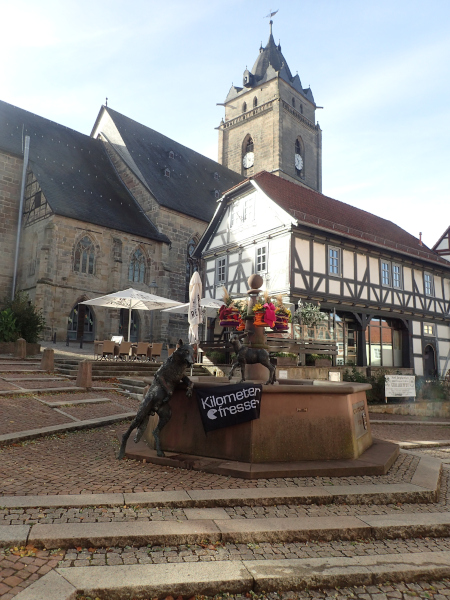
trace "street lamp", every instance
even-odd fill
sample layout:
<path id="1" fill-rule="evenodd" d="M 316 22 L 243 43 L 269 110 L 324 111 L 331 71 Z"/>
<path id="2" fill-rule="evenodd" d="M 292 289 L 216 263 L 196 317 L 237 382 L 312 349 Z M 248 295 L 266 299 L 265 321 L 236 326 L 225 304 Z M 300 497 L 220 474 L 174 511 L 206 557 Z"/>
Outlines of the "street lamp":
<path id="1" fill-rule="evenodd" d="M 158 287 L 156 282 L 154 278 L 151 283 L 149 285 L 150 293 L 154 295 L 156 295 L 156 294 Z M 153 322 L 154 320 L 154 312 L 152 309 L 151 314 L 151 321 L 150 326 L 151 324 L 151 331 L 150 340 L 153 344 L 154 338 Z"/>

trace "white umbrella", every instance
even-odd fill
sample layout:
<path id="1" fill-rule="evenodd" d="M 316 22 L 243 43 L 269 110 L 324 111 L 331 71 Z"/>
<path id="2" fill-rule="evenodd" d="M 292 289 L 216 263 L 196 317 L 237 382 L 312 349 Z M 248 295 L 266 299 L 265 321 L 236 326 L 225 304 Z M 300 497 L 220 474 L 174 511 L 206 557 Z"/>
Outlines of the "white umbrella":
<path id="1" fill-rule="evenodd" d="M 150 310 L 163 309 L 168 307 L 181 305 L 181 303 L 176 301 L 155 295 L 131 288 L 125 290 L 116 292 L 103 296 L 82 302 L 82 304 L 100 306 L 114 308 L 128 308 L 129 312 L 128 331 L 128 341 L 130 341 L 131 317 L 131 310 Z"/>
<path id="2" fill-rule="evenodd" d="M 198 326 L 201 321 L 202 323 L 201 305 L 202 283 L 198 271 L 195 271 L 190 281 L 189 288 L 189 305 L 188 320 L 190 325 L 189 332 L 189 343 L 193 344 L 199 341 L 198 338 Z"/>
<path id="3" fill-rule="evenodd" d="M 207 298 L 201 298 L 200 302 L 202 313 L 203 314 L 209 317 L 213 317 L 217 316 L 217 310 L 225 303 L 222 301 L 217 299 Z M 180 314 L 189 314 L 190 302 L 177 306 L 165 309 L 161 312 L 168 312 Z"/>

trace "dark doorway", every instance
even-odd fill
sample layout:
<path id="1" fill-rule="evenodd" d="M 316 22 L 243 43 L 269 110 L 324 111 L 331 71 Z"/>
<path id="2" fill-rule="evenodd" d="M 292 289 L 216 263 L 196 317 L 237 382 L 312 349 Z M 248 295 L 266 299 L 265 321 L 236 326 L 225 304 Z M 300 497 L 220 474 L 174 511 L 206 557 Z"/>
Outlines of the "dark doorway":
<path id="1" fill-rule="evenodd" d="M 134 342 L 139 342 L 139 316 L 138 311 L 132 309 L 131 314 L 131 320 L 130 339 L 129 341 Z M 120 309 L 120 315 L 119 334 L 123 336 L 125 341 L 129 340 L 128 339 L 129 309 Z"/>
<path id="2" fill-rule="evenodd" d="M 69 317 L 67 331 L 69 339 L 73 340 L 77 340 L 90 341 L 94 341 L 95 319 L 94 314 L 90 307 L 83 304 L 78 304 L 73 307 Z"/>
<path id="3" fill-rule="evenodd" d="M 426 345 L 424 352 L 424 377 L 436 377 L 436 364 L 435 349 L 430 345 Z"/>

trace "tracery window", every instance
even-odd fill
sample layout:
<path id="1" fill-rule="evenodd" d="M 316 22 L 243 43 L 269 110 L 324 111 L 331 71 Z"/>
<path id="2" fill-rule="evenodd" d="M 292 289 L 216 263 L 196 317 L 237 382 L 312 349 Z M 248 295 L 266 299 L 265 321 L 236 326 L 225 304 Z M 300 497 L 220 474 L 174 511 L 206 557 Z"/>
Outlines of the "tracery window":
<path id="1" fill-rule="evenodd" d="M 255 109 L 258 105 L 258 101 L 256 95 L 253 100 L 253 106 Z"/>
<path id="2" fill-rule="evenodd" d="M 129 281 L 136 282 L 144 283 L 145 279 L 145 257 L 142 251 L 138 248 L 133 254 L 130 261 L 129 266 L 129 276 L 128 274 Z"/>
<path id="3" fill-rule="evenodd" d="M 77 272 L 89 274 L 94 274 L 94 268 L 95 250 L 94 245 L 91 239 L 87 236 L 84 236 L 78 243 L 75 250 L 74 257 L 74 271 Z"/>

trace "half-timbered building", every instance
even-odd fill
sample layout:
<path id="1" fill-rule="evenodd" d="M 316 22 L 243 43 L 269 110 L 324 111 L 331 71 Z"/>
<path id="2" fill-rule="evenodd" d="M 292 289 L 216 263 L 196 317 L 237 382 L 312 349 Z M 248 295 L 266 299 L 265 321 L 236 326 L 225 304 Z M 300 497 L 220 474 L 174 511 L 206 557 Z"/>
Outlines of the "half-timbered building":
<path id="1" fill-rule="evenodd" d="M 261 172 L 234 187 L 221 197 L 216 213 L 199 244 L 197 252 L 203 259 L 206 296 L 221 299 L 224 285 L 232 296 L 243 296 L 247 290 L 247 279 L 252 272 L 262 274 L 266 288 L 273 294 L 281 293 L 287 302 L 297 304 L 300 300 L 320 304 L 322 311 L 332 314 L 344 334 L 337 364 L 378 367 L 410 367 L 419 375 L 445 373 L 450 367 L 450 265 L 445 259 L 394 223 L 267 172 Z"/>

